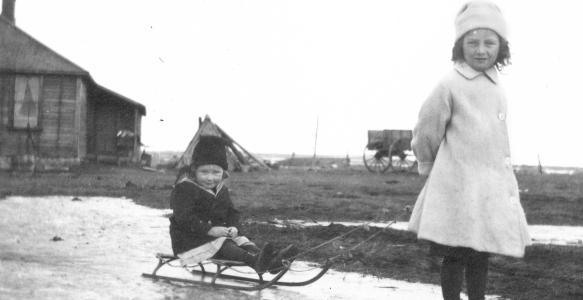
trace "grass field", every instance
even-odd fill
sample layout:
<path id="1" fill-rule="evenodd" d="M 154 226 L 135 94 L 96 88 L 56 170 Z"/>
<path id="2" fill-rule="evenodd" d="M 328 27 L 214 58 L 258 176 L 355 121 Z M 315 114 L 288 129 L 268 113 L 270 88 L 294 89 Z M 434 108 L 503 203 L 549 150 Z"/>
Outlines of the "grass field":
<path id="1" fill-rule="evenodd" d="M 325 227 L 298 228 L 293 226 L 279 228 L 255 222 L 276 219 L 295 219 L 337 221 L 387 221 L 401 215 L 405 206 L 414 204 L 417 195 L 424 183 L 423 179 L 412 173 L 388 173 L 380 175 L 373 174 L 362 168 L 347 168 L 308 170 L 304 168 L 291 168 L 268 172 L 233 173 L 229 180 L 233 200 L 242 213 L 245 224 L 242 230 L 260 242 L 271 241 L 280 246 L 293 242 L 304 249 L 318 244 L 351 229 L 335 224 Z M 69 173 L 47 173 L 32 175 L 28 173 L 0 173 L 0 199 L 8 195 L 36 195 L 109 196 L 130 198 L 139 204 L 155 208 L 168 208 L 168 200 L 174 181 L 174 172 L 152 172 L 139 169 L 108 166 L 87 165 Z M 515 299 L 583 299 L 583 247 L 570 247 L 537 245 L 528 247 L 524 260 L 497 256 L 492 257 L 488 289 L 488 294 L 496 294 Z M 335 265 L 337 269 L 355 271 L 405 280 L 439 284 L 439 262 L 427 257 L 427 245 L 416 240 L 412 233 L 394 230 L 386 230 Z M 542 175 L 519 172 L 517 175 L 521 192 L 521 201 L 525 209 L 529 224 L 542 224 L 583 226 L 583 175 Z M 345 249 L 355 245 L 380 229 L 372 228 L 368 231 L 361 230 L 342 240 L 308 255 L 307 260 L 321 261 L 327 257 L 343 253 Z M 409 216 L 401 216 L 400 221 L 406 221 Z"/>

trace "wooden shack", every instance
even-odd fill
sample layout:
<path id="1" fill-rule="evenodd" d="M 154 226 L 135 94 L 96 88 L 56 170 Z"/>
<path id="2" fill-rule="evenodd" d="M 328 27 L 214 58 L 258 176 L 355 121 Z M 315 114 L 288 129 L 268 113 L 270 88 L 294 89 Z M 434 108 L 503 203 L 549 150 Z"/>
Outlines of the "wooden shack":
<path id="1" fill-rule="evenodd" d="M 88 72 L 41 43 L 15 25 L 13 20 L 3 11 L 0 17 L 0 169 L 32 169 L 37 170 L 66 169 L 87 160 L 117 162 L 140 163 L 140 153 L 141 119 L 147 112 L 143 105 L 101 86 L 94 81 Z"/>

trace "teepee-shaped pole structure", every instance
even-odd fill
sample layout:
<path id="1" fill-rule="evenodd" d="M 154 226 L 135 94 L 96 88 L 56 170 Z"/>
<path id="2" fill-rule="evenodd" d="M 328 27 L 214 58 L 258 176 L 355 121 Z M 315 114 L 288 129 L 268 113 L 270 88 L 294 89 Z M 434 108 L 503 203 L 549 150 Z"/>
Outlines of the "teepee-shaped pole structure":
<path id="1" fill-rule="evenodd" d="M 187 148 L 182 155 L 177 164 L 177 168 L 180 169 L 190 165 L 194 149 L 202 135 L 210 135 L 222 137 L 228 144 L 228 149 L 231 155 L 236 157 L 236 161 L 242 166 L 249 166 L 250 164 L 249 160 L 254 161 L 260 169 L 270 170 L 269 166 L 249 152 L 217 125 L 213 123 L 207 114 L 204 119 L 199 122 L 199 128 L 192 139 Z"/>

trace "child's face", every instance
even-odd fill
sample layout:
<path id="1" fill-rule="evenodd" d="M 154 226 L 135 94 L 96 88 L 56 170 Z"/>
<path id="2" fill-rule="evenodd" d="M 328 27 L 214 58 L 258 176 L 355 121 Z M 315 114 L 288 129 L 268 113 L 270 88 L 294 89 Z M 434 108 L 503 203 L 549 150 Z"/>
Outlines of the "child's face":
<path id="1" fill-rule="evenodd" d="M 202 165 L 197 167 L 195 171 L 195 179 L 197 183 L 206 188 L 211 189 L 217 186 L 221 181 L 223 177 L 223 169 L 217 165 L 210 164 L 208 165 Z"/>
<path id="2" fill-rule="evenodd" d="M 462 44 L 464 59 L 466 63 L 476 71 L 482 72 L 492 67 L 495 63 L 498 56 L 500 45 L 499 37 L 495 32 L 489 29 L 477 29 L 471 31 L 464 35 Z"/>

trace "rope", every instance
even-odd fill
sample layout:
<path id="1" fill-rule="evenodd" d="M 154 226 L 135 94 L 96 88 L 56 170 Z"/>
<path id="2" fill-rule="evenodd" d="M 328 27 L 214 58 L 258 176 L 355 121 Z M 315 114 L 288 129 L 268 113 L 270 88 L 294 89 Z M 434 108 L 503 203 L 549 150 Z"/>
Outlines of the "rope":
<path id="1" fill-rule="evenodd" d="M 371 235 L 367 238 L 362 241 L 356 245 L 348 249 L 346 252 L 351 253 L 349 252 L 353 251 L 367 242 L 371 240 L 375 237 L 379 235 L 381 233 L 391 225 L 396 223 L 396 220 L 390 221 L 387 225 L 377 232 Z M 343 254 L 338 254 L 338 255 L 331 257 L 330 260 L 332 260 L 332 261 L 338 258 L 343 256 Z"/>
<path id="2" fill-rule="evenodd" d="M 324 242 L 318 245 L 308 249 L 293 256 L 287 259 L 289 260 L 293 260 L 301 256 L 314 251 L 332 242 L 345 237 L 350 234 L 354 232 L 362 227 L 371 223 L 372 222 L 368 222 L 355 228 L 338 236 Z"/>
<path id="3" fill-rule="evenodd" d="M 367 228 L 372 222 L 367 222 L 354 228 L 349 231 L 306 250 L 297 254 L 297 255 L 291 257 L 283 262 L 290 264 L 297 258 L 306 254 L 314 251 L 337 240 L 341 239 L 345 237 L 359 229 L 363 228 Z M 348 249 L 346 252 L 349 253 L 360 247 L 380 234 L 392 225 L 395 224 L 400 217 L 410 212 L 411 208 L 407 205 L 400 214 L 399 214 L 391 221 L 379 231 L 371 235 L 356 245 Z M 338 254 L 338 255 L 328 258 L 328 261 L 332 262 L 337 259 L 343 256 L 345 254 Z M 281 270 L 283 267 L 272 269 L 270 271 Z M 315 267 L 305 271 L 310 271 L 320 267 Z M 304 272 L 302 271 L 296 271 L 299 272 Z"/>
<path id="4" fill-rule="evenodd" d="M 411 210 L 412 209 L 408 206 L 407 205 L 399 215 L 395 216 L 395 218 L 384 227 L 380 230 L 373 234 L 356 245 L 348 249 L 346 252 L 349 253 L 353 251 L 363 245 L 367 242 L 371 240 L 383 232 L 387 229 L 392 225 L 395 224 L 400 217 L 410 212 Z M 342 254 L 340 254 L 330 258 L 331 262 L 332 261 L 342 256 Z"/>
<path id="5" fill-rule="evenodd" d="M 318 245 L 308 249 L 284 260 L 284 263 L 292 264 L 290 263 L 297 258 L 306 254 L 314 251 L 334 241 L 342 238 L 359 229 L 363 226 L 370 224 L 372 222 L 368 222 L 363 225 L 361 225 L 355 228 L 338 236 L 326 241 Z M 267 271 L 276 271 L 281 270 L 284 266 L 276 268 L 270 269 Z M 320 267 L 314 267 L 314 268 L 307 270 L 309 271 Z M 299 272 L 305 272 L 303 271 L 296 271 Z"/>
<path id="6" fill-rule="evenodd" d="M 273 271 L 280 270 L 289 265 L 297 258 L 306 254 L 312 252 L 329 244 L 337 240 L 341 239 L 358 230 L 362 228 L 366 228 L 373 222 L 366 222 L 340 235 L 319 244 L 284 260 L 283 261 L 284 266 L 272 269 L 266 271 Z M 371 235 L 356 245 L 350 248 L 345 252 L 349 253 L 360 247 L 380 234 L 387 229 L 392 225 L 396 223 L 399 218 L 405 214 L 410 212 L 410 207 L 406 206 L 404 210 L 391 221 L 379 231 Z M 308 269 L 302 270 L 296 270 L 291 268 L 290 266 L 289 270 L 295 272 L 307 272 L 315 269 L 322 268 L 320 263 L 319 266 Z M 343 256 L 345 254 L 339 254 L 327 259 L 331 262 Z M 239 273 L 246 274 L 253 274 L 250 272 L 245 272 L 237 270 L 234 268 L 229 268 L 232 270 Z M 207 263 L 200 263 L 204 265 L 211 264 L 211 261 Z M 178 267 L 173 265 L 168 263 L 169 266 Z"/>

